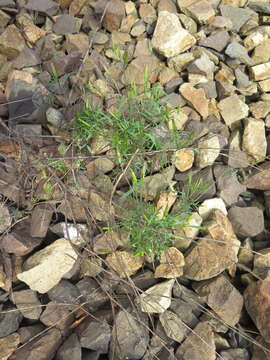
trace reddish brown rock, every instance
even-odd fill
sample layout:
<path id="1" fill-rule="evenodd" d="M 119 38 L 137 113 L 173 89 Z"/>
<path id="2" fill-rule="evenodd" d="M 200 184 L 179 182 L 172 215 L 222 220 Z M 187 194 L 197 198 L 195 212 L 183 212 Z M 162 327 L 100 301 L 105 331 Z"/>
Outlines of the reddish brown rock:
<path id="1" fill-rule="evenodd" d="M 31 220 L 31 227 L 30 232 L 32 237 L 38 237 L 42 238 L 46 236 L 48 228 L 50 224 L 52 217 L 53 213 L 53 209 L 47 204 L 40 204 L 35 207 L 32 213 Z"/>
<path id="2" fill-rule="evenodd" d="M 208 106 L 209 102 L 206 98 L 205 93 L 203 89 L 197 89 L 193 87 L 190 83 L 184 83 L 180 88 L 180 93 L 194 108 L 204 119 L 208 116 L 209 112 Z"/>
<path id="3" fill-rule="evenodd" d="M 103 27 L 107 30 L 111 32 L 120 28 L 121 24 L 122 21 L 125 15 L 125 6 L 123 1 L 121 0 L 111 0 L 108 4 L 108 0 L 99 0 L 94 4 L 95 12 L 98 14 L 102 17 L 104 16 L 103 25 Z"/>

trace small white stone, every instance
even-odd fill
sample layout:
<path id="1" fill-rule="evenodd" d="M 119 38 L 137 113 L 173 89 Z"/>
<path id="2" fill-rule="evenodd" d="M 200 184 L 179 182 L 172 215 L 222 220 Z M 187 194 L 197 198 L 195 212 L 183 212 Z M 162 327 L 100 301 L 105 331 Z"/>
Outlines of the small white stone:
<path id="1" fill-rule="evenodd" d="M 227 214 L 226 206 L 224 202 L 221 198 L 215 198 L 211 199 L 208 199 L 204 201 L 203 202 L 198 209 L 199 213 L 203 220 L 207 219 L 211 214 L 212 212 L 212 210 L 217 209 L 221 210 L 224 214 L 224 215 L 228 215 Z"/>

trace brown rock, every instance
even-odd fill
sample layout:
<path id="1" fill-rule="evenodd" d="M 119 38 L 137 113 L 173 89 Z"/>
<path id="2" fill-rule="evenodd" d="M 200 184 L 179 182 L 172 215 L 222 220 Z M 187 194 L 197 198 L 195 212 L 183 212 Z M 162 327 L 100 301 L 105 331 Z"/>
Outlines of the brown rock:
<path id="1" fill-rule="evenodd" d="M 195 289 L 198 294 L 208 305 L 224 322 L 230 326 L 233 326 L 239 321 L 243 304 L 243 297 L 224 275 L 222 275 L 210 280 L 204 281 L 194 284 Z"/>
<path id="2" fill-rule="evenodd" d="M 199 45 L 202 46 L 211 48 L 219 52 L 223 51 L 224 49 L 227 45 L 230 39 L 229 33 L 226 31 L 217 31 L 219 32 L 212 33 L 209 37 L 201 39 L 199 42 Z"/>
<path id="3" fill-rule="evenodd" d="M 192 0 L 178 0 L 178 4 L 180 8 L 186 15 L 190 16 L 200 23 L 201 24 L 207 24 L 211 22 L 215 15 L 215 12 L 212 6 L 211 7 L 211 2 L 207 0 L 199 0 L 195 2 Z"/>
<path id="4" fill-rule="evenodd" d="M 42 238 L 46 236 L 48 228 L 50 224 L 52 217 L 53 213 L 53 209 L 47 204 L 40 204 L 42 205 L 37 205 L 34 209 L 31 216 L 31 226 L 30 233 L 32 237 L 38 237 Z"/>
<path id="5" fill-rule="evenodd" d="M 176 359 L 183 360 L 216 360 L 216 349 L 215 344 L 214 333 L 210 325 L 206 322 L 200 322 L 193 330 L 183 343 L 179 346 L 175 354 Z"/>
<path id="6" fill-rule="evenodd" d="M 249 105 L 250 110 L 252 114 L 255 119 L 263 119 L 269 114 L 270 110 L 270 101 L 257 101 L 259 102 L 254 102 Z"/>
<path id="7" fill-rule="evenodd" d="M 229 221 L 222 211 L 218 210 L 214 210 L 212 220 L 204 226 L 209 234 L 207 237 L 200 239 L 187 255 L 185 257 L 184 276 L 190 279 L 199 281 L 202 280 L 209 279 L 216 276 L 229 267 L 237 262 L 237 255 L 239 250 L 240 242 L 236 237 L 233 231 L 231 223 Z"/>
<path id="8" fill-rule="evenodd" d="M 138 269 L 142 267 L 143 262 L 143 258 L 138 256 L 134 256 L 134 255 L 128 252 L 124 251 L 116 251 L 112 254 L 107 256 L 106 261 L 107 265 L 115 271 L 120 277 L 120 278 L 124 278 L 134 274 Z"/>
<path id="9" fill-rule="evenodd" d="M 8 26 L 0 36 L 0 54 L 4 54 L 5 55 L 10 59 L 14 59 L 23 50 L 25 46 L 25 42 L 23 37 L 17 27 L 13 24 Z"/>
<path id="10" fill-rule="evenodd" d="M 247 179 L 246 184 L 247 188 L 251 189 L 266 190 L 270 190 L 270 162 L 265 162 L 258 170 L 255 174 L 251 176 Z"/>
<path id="11" fill-rule="evenodd" d="M 15 332 L 5 337 L 0 339 L 0 352 L 1 360 L 6 360 L 10 359 L 11 354 L 14 352 L 20 343 L 20 336 L 19 334 Z"/>
<path id="12" fill-rule="evenodd" d="M 50 60 L 44 62 L 43 65 L 44 70 L 49 72 L 51 74 L 57 73 L 59 77 L 67 73 L 70 73 L 76 70 L 79 66 L 81 62 L 81 53 L 77 52 L 73 52 L 68 55 L 64 56 L 55 57 Z"/>
<path id="13" fill-rule="evenodd" d="M 139 9 L 139 13 L 141 18 L 145 23 L 149 24 L 153 24 L 157 18 L 156 12 L 154 8 L 151 4 L 141 4 Z"/>
<path id="14" fill-rule="evenodd" d="M 38 320 L 42 311 L 42 307 L 36 292 L 29 289 L 25 290 L 17 291 L 12 292 L 11 298 L 20 312 L 22 313 L 25 318 L 33 320 Z"/>
<path id="15" fill-rule="evenodd" d="M 145 71 L 146 67 L 149 76 L 149 80 L 150 83 L 154 83 L 157 79 L 159 74 L 160 63 L 157 57 L 153 55 L 149 56 L 139 56 L 132 61 L 128 66 L 125 71 L 122 77 L 122 82 L 126 85 L 130 84 L 135 83 L 139 85 L 143 85 L 145 81 L 144 76 Z"/>
<path id="16" fill-rule="evenodd" d="M 84 203 L 80 198 L 76 197 L 73 197 L 69 200 L 63 200 L 60 204 L 57 209 L 58 210 L 56 211 L 61 213 L 68 218 L 68 219 L 77 221 L 82 222 L 87 220 L 86 210 L 88 205 Z"/>
<path id="17" fill-rule="evenodd" d="M 247 288 L 244 293 L 245 306 L 248 313 L 254 322 L 263 337 L 265 341 L 270 342 L 270 330 L 269 326 L 270 318 L 270 281 L 263 281 L 259 280 L 259 281 L 251 283 Z"/>
<path id="18" fill-rule="evenodd" d="M 187 83 L 186 83 L 182 85 L 181 86 L 179 90 L 181 95 L 193 106 L 195 110 L 199 112 L 199 113 L 203 118 L 207 117 L 209 113 L 208 106 L 209 102 L 206 98 L 205 93 L 203 89 L 198 89 L 194 88 L 191 84 Z"/>
<path id="19" fill-rule="evenodd" d="M 103 25 L 103 27 L 107 30 L 111 32 L 114 30 L 118 30 L 120 27 L 122 21 L 125 16 L 125 6 L 123 1 L 121 0 L 113 0 L 108 3 L 108 1 L 106 0 L 99 0 L 94 4 L 95 12 L 101 16 L 104 16 Z"/>
<path id="20" fill-rule="evenodd" d="M 171 247 L 162 253 L 160 260 L 160 264 L 161 263 L 156 269 L 154 274 L 155 278 L 164 278 L 171 279 L 179 277 L 183 274 L 184 258 L 183 254 L 177 249 L 175 247 Z"/>
<path id="21" fill-rule="evenodd" d="M 109 199 L 105 196 L 97 191 L 91 190 L 89 193 L 89 198 L 88 198 L 90 210 L 92 215 L 96 220 L 103 221 L 107 221 L 111 220 L 114 216 L 115 211 L 113 205 L 111 207 L 109 204 Z"/>
<path id="22" fill-rule="evenodd" d="M 68 8 L 73 1 L 74 0 L 58 0 L 58 2 L 61 8 Z"/>
<path id="23" fill-rule="evenodd" d="M 74 16 L 79 15 L 81 11 L 86 3 L 87 0 L 73 0 L 69 8 L 69 14 Z"/>
<path id="24" fill-rule="evenodd" d="M 188 170 L 192 167 L 194 160 L 194 151 L 191 149 L 186 148 L 186 149 L 177 150 L 174 155 L 173 160 L 173 162 L 175 166 L 179 171 L 183 172 Z"/>

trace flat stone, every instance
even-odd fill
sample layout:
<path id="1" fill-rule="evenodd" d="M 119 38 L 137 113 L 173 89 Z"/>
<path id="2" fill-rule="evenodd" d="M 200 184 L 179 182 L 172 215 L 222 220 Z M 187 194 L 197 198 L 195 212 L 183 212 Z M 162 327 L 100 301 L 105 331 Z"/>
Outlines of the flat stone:
<path id="1" fill-rule="evenodd" d="M 195 162 L 198 167 L 200 168 L 204 168 L 210 165 L 213 165 L 219 154 L 221 150 L 220 141 L 218 136 L 213 134 L 210 134 L 206 136 L 199 140 L 198 145 L 198 153 L 196 154 L 196 158 Z"/>
<path id="2" fill-rule="evenodd" d="M 52 16 L 56 14 L 59 6 L 57 3 L 51 0 L 29 0 L 26 6 L 25 7 L 27 10 L 36 11 L 49 16 Z"/>
<path id="3" fill-rule="evenodd" d="M 249 78 L 248 75 L 247 75 L 239 69 L 238 68 L 233 72 L 235 73 L 236 83 L 238 88 L 245 88 L 249 86 L 250 84 Z"/>
<path id="4" fill-rule="evenodd" d="M 186 325 L 184 325 L 182 319 L 173 312 L 168 310 L 167 310 L 161 314 L 159 318 L 165 332 L 168 337 L 180 343 L 183 341 L 186 336 L 188 332 L 188 329 Z"/>
<path id="5" fill-rule="evenodd" d="M 23 50 L 25 46 L 25 42 L 24 39 L 19 30 L 13 23 L 12 25 L 10 25 L 1 33 L 0 38 L 0 54 L 4 54 L 5 55 L 10 59 L 14 59 Z"/>
<path id="6" fill-rule="evenodd" d="M 242 119 L 247 117 L 248 116 L 249 108 L 240 98 L 238 95 L 233 95 L 228 97 L 227 97 L 219 102 L 218 105 L 218 109 L 219 107 L 222 116 L 227 126 L 232 127 Z"/>
<path id="7" fill-rule="evenodd" d="M 178 15 L 181 22 L 185 29 L 191 33 L 193 35 L 197 33 L 198 28 L 197 24 L 191 17 L 181 13 L 181 14 Z"/>
<path id="8" fill-rule="evenodd" d="M 268 79 L 270 78 L 270 62 L 267 62 L 262 64 L 256 65 L 251 67 L 251 73 L 253 77 L 254 80 L 257 81 Z"/>
<path id="9" fill-rule="evenodd" d="M 125 16 L 125 5 L 124 1 L 118 0 L 113 0 L 109 3 L 105 0 L 98 0 L 94 5 L 95 13 L 99 15 L 101 17 L 105 16 L 104 17 L 102 24 L 104 28 L 110 32 L 114 31 L 119 29 L 122 21 Z"/>
<path id="10" fill-rule="evenodd" d="M 172 57 L 184 52 L 190 48 L 195 44 L 196 40 L 189 32 L 181 27 L 178 17 L 176 15 L 166 11 L 159 12 L 159 14 L 152 40 L 152 45 L 154 49 L 162 55 L 168 58 Z"/>
<path id="11" fill-rule="evenodd" d="M 266 63 L 270 60 L 270 47 L 269 49 L 270 43 L 270 39 L 266 39 L 264 42 L 257 46 L 255 48 L 253 52 L 251 57 L 254 65 L 256 65 Z"/>
<path id="12" fill-rule="evenodd" d="M 77 287 L 67 280 L 63 279 L 54 287 L 47 292 L 48 296 L 51 301 L 62 304 L 70 304 L 70 305 L 74 304 L 78 304 L 79 302 L 80 293 Z"/>
<path id="13" fill-rule="evenodd" d="M 228 5 L 225 5 L 220 7 L 222 16 L 226 17 L 230 19 L 233 25 L 232 30 L 238 32 L 243 25 L 251 18 L 252 14 L 249 10 Z"/>
<path id="14" fill-rule="evenodd" d="M 187 68 L 188 72 L 195 74 L 200 74 L 206 76 L 209 80 L 213 80 L 213 73 L 215 69 L 215 65 L 204 52 L 202 55 L 191 63 Z"/>
<path id="15" fill-rule="evenodd" d="M 93 248 L 95 253 L 100 254 L 105 254 L 110 253 L 116 250 L 117 250 L 118 247 L 122 246 L 126 243 L 124 234 L 119 233 L 121 232 L 113 231 L 107 231 L 103 233 L 96 236 L 93 240 Z"/>
<path id="16" fill-rule="evenodd" d="M 186 148 L 186 149 L 177 150 L 174 154 L 173 157 L 173 163 L 174 165 L 179 171 L 183 172 L 188 170 L 193 166 L 194 158 L 194 151 L 191 149 Z"/>
<path id="17" fill-rule="evenodd" d="M 87 236 L 88 234 L 88 229 L 86 224 L 76 224 L 65 222 L 61 222 L 54 225 L 50 226 L 50 230 L 60 236 L 70 240 L 74 245 L 81 246 L 85 245 Z"/>
<path id="18" fill-rule="evenodd" d="M 89 193 L 89 197 L 88 198 L 90 210 L 92 215 L 96 220 L 103 221 L 107 221 L 111 220 L 114 216 L 115 211 L 113 205 L 108 210 L 108 200 L 106 196 L 97 191 L 93 190 L 92 189 Z"/>
<path id="19" fill-rule="evenodd" d="M 26 283 L 32 290 L 36 290 L 40 293 L 45 293 L 58 284 L 62 277 L 72 269 L 78 256 L 67 239 L 62 238 L 53 242 L 52 244 L 37 252 L 28 258 L 24 264 L 24 272 L 17 274 L 18 279 Z"/>
<path id="20" fill-rule="evenodd" d="M 53 208 L 49 206 L 46 204 L 40 204 L 36 205 L 32 212 L 31 217 L 31 224 L 30 233 L 32 237 L 37 237 L 44 238 L 46 235 L 54 212 Z"/>
<path id="21" fill-rule="evenodd" d="M 270 110 L 270 101 L 256 101 L 258 102 L 254 102 L 249 105 L 249 108 L 251 112 L 253 117 L 256 119 L 263 119 L 269 114 Z"/>
<path id="22" fill-rule="evenodd" d="M 198 294 L 207 304 L 227 325 L 231 326 L 235 326 L 240 319 L 241 313 L 243 306 L 243 298 L 239 291 L 231 284 L 227 277 L 223 275 L 219 275 L 219 276 L 213 279 L 200 282 L 195 284 L 195 290 Z"/>
<path id="23" fill-rule="evenodd" d="M 208 99 L 217 98 L 217 94 L 216 85 L 215 81 L 206 81 L 208 82 L 201 83 L 197 85 L 198 88 L 202 88 L 204 90 L 206 98 Z"/>
<path id="24" fill-rule="evenodd" d="M 111 337 L 111 329 L 109 325 L 105 320 L 101 321 L 95 321 L 91 320 L 81 324 L 77 329 L 77 332 L 81 346 L 84 348 L 94 350 L 99 352 L 103 354 L 108 352 L 109 344 Z"/>
<path id="25" fill-rule="evenodd" d="M 170 307 L 171 301 L 172 290 L 175 280 L 171 279 L 153 286 L 148 289 L 140 295 L 138 296 L 137 300 L 142 312 L 151 313 L 162 313 Z"/>
<path id="26" fill-rule="evenodd" d="M 228 31 L 218 31 L 214 33 L 213 33 L 209 36 L 200 40 L 199 40 L 198 44 L 201 46 L 207 47 L 215 50 L 219 52 L 221 52 L 224 50 L 228 43 L 230 39 L 230 35 L 229 35 Z"/>
<path id="27" fill-rule="evenodd" d="M 170 247 L 161 254 L 160 261 L 160 265 L 157 266 L 155 272 L 154 277 L 157 278 L 162 278 L 173 279 L 179 277 L 183 274 L 184 258 L 183 254 L 176 248 L 174 247 Z"/>
<path id="28" fill-rule="evenodd" d="M 258 172 L 254 173 L 254 174 L 247 178 L 246 183 L 247 188 L 251 189 L 266 190 L 270 190 L 270 166 L 269 168 L 270 163 L 269 162 L 265 162 L 262 166 L 258 168 Z"/>
<path id="29" fill-rule="evenodd" d="M 259 84 L 260 89 L 264 92 L 270 92 L 270 79 L 265 79 L 267 80 L 260 81 Z"/>
<path id="30" fill-rule="evenodd" d="M 247 50 L 250 51 L 262 44 L 262 43 L 268 39 L 267 35 L 259 31 L 254 31 L 244 39 L 244 45 Z"/>
<path id="31" fill-rule="evenodd" d="M 228 215 L 227 214 L 226 206 L 224 202 L 221 198 L 214 198 L 212 199 L 208 199 L 203 201 L 203 203 L 199 206 L 198 210 L 199 214 L 203 220 L 206 220 L 211 214 L 214 209 L 218 209 L 223 212 L 224 215 Z"/>
<path id="32" fill-rule="evenodd" d="M 165 11 L 166 11 L 170 12 L 174 14 L 178 12 L 177 11 L 176 4 L 172 1 L 174 0 L 160 0 L 158 3 L 158 12 Z"/>
<path id="33" fill-rule="evenodd" d="M 247 360 L 250 358 L 249 353 L 246 349 L 240 348 L 235 348 L 237 349 L 232 349 L 224 350 L 220 352 L 220 356 L 225 360 L 235 360 L 233 359 L 242 360 Z"/>
<path id="34" fill-rule="evenodd" d="M 182 54 L 181 54 L 168 59 L 168 66 L 178 72 L 180 72 L 186 68 L 195 58 L 193 54 L 194 53 L 187 52 Z"/>
<path id="35" fill-rule="evenodd" d="M 57 360 L 81 360 L 82 352 L 81 346 L 79 341 L 77 335 L 73 333 L 68 337 L 60 347 L 57 352 L 56 356 Z"/>
<path id="36" fill-rule="evenodd" d="M 231 30 L 233 26 L 232 22 L 229 18 L 222 16 L 215 16 L 211 23 L 210 22 L 209 28 L 215 30 L 217 29 L 222 30 Z"/>
<path id="37" fill-rule="evenodd" d="M 215 11 L 211 5 L 211 2 L 207 0 L 199 0 L 195 2 L 191 0 L 178 0 L 178 5 L 181 10 L 182 11 L 187 15 L 192 17 L 193 18 L 198 22 L 201 24 L 207 24 L 211 22 L 215 15 Z"/>
<path id="38" fill-rule="evenodd" d="M 267 149 L 267 144 L 265 130 L 265 124 L 263 120 L 256 119 L 250 118 L 244 119 L 244 130 L 242 144 L 242 150 L 248 154 L 248 158 L 252 162 L 260 162 L 264 160 L 266 155 Z"/>
<path id="39" fill-rule="evenodd" d="M 249 56 L 246 48 L 238 43 L 239 42 L 234 41 L 228 45 L 225 51 L 225 54 L 229 56 L 230 58 L 239 60 L 240 62 L 245 64 L 249 66 L 253 65 L 253 61 L 252 60 Z"/>
<path id="40" fill-rule="evenodd" d="M 186 256 L 185 259 L 184 276 L 190 279 L 198 281 L 213 278 L 229 267 L 237 262 L 237 255 L 239 250 L 240 242 L 235 235 L 231 224 L 225 215 L 219 210 L 213 210 L 212 220 L 209 223 L 204 225 L 208 233 L 207 237 L 199 239 L 197 243 Z M 214 241 L 210 241 L 212 237 Z M 208 262 L 210 258 L 212 262 Z"/>
<path id="41" fill-rule="evenodd" d="M 12 300 L 15 304 L 18 309 L 23 315 L 25 318 L 33 320 L 38 320 L 42 311 L 42 307 L 36 292 L 29 289 L 27 290 L 16 291 L 12 292 Z"/>
<path id="42" fill-rule="evenodd" d="M 200 322 L 192 331 L 182 344 L 177 348 L 175 355 L 176 359 L 187 360 L 216 360 L 216 352 L 214 334 L 213 330 L 210 325 L 206 322 Z M 203 348 L 206 351 L 202 351 Z"/>
<path id="43" fill-rule="evenodd" d="M 264 281 L 258 280 L 260 281 L 253 282 L 248 286 L 244 292 L 245 307 L 249 315 L 257 327 L 263 337 L 265 341 L 270 342 L 269 320 L 270 321 L 269 315 L 270 316 L 270 281 Z"/>
<path id="44" fill-rule="evenodd" d="M 145 69 L 147 68 L 150 83 L 154 83 L 157 79 L 159 74 L 160 63 L 157 57 L 153 55 L 149 56 L 139 56 L 133 60 L 131 62 L 127 67 L 122 77 L 122 82 L 127 85 L 134 83 L 138 85 L 143 85 L 145 81 L 144 77 Z"/>
<path id="45" fill-rule="evenodd" d="M 2 309 L 0 316 L 0 338 L 3 338 L 17 331 L 23 318 L 22 314 L 14 307 L 7 307 L 9 308 Z"/>
<path id="46" fill-rule="evenodd" d="M 68 327 L 74 322 L 75 318 L 71 311 L 71 307 L 65 306 L 61 304 L 53 302 L 49 302 L 46 306 L 44 311 L 43 312 L 40 317 L 40 322 L 46 326 L 49 327 L 54 327 L 58 329 L 62 332 L 65 332 Z"/>
<path id="47" fill-rule="evenodd" d="M 230 220 L 234 231 L 236 235 L 243 238 L 248 237 L 253 237 L 261 233 L 264 229 L 264 220 L 263 211 L 256 207 L 242 207 L 234 206 L 229 209 L 228 213 L 228 217 Z"/>
<path id="48" fill-rule="evenodd" d="M 0 346 L 1 360 L 8 360 L 12 354 L 16 349 L 20 343 L 20 336 L 19 334 L 15 332 L 5 337 L 0 339 Z"/>
<path id="49" fill-rule="evenodd" d="M 0 10 L 0 23 L 2 28 L 5 28 L 9 22 L 11 18 L 9 15 L 4 12 L 5 11 Z"/>
<path id="50" fill-rule="evenodd" d="M 253 10 L 259 13 L 268 14 L 270 14 L 270 4 L 265 1 L 251 1 L 248 6 Z"/>
<path id="51" fill-rule="evenodd" d="M 107 266 L 115 271 L 120 277 L 120 278 L 124 278 L 134 274 L 138 269 L 142 267 L 143 262 L 143 258 L 138 256 L 136 256 L 128 252 L 124 251 L 116 251 L 112 254 L 107 256 L 106 261 Z"/>
<path id="52" fill-rule="evenodd" d="M 19 69 L 19 70 L 26 67 L 32 67 L 41 64 L 41 60 L 39 56 L 34 52 L 34 50 L 27 47 L 25 47 L 16 58 L 13 62 L 13 65 L 15 69 Z"/>
<path id="53" fill-rule="evenodd" d="M 203 118 L 207 117 L 209 113 L 208 105 L 208 101 L 205 96 L 204 90 L 202 89 L 198 89 L 194 88 L 191 84 L 187 83 L 183 83 L 185 84 L 181 85 L 179 90 L 181 95 L 186 99 Z"/>
<path id="54" fill-rule="evenodd" d="M 77 25 L 75 17 L 67 14 L 62 15 L 58 16 L 53 26 L 53 30 L 57 35 L 61 35 L 72 34 L 78 32 L 77 27 Z"/>
<path id="55" fill-rule="evenodd" d="M 32 44 L 36 44 L 38 40 L 46 35 L 46 31 L 42 29 L 35 25 L 31 24 L 32 25 L 28 25 L 24 26 L 24 30 L 23 28 L 25 38 L 28 42 Z"/>

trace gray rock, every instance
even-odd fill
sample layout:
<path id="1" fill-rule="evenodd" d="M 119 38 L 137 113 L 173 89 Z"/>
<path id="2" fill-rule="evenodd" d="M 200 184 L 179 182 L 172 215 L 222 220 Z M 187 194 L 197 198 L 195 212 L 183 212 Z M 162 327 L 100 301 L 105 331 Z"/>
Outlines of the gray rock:
<path id="1" fill-rule="evenodd" d="M 249 86 L 250 82 L 248 75 L 247 75 L 238 68 L 234 71 L 236 79 L 236 83 L 237 87 L 241 89 L 241 88 L 245 88 Z"/>
<path id="2" fill-rule="evenodd" d="M 250 66 L 253 65 L 253 61 L 252 60 L 249 56 L 247 51 L 245 47 L 234 41 L 228 45 L 224 53 L 233 59 L 236 59 L 240 61 L 240 62 Z"/>
<path id="3" fill-rule="evenodd" d="M 20 343 L 23 344 L 27 343 L 28 341 L 36 335 L 42 332 L 45 328 L 42 323 L 38 323 L 33 325 L 20 327 L 18 331 L 18 332 L 20 336 Z"/>
<path id="4" fill-rule="evenodd" d="M 97 351 L 100 353 L 107 353 L 109 344 L 111 337 L 111 329 L 109 325 L 106 321 L 95 321 L 91 320 L 87 322 L 83 322 L 77 329 L 77 332 L 81 346 L 85 348 Z"/>
<path id="5" fill-rule="evenodd" d="M 245 349 L 241 348 L 237 348 L 235 349 L 230 349 L 221 351 L 220 354 L 221 358 L 225 360 L 249 360 L 250 358 L 249 352 Z"/>
<path id="6" fill-rule="evenodd" d="M 87 308 L 92 311 L 93 309 L 98 307 L 102 305 L 108 301 L 109 299 L 107 294 L 100 287 L 94 279 L 87 277 L 85 277 L 76 284 L 82 296 L 82 300 L 83 302 L 87 301 Z"/>
<path id="7" fill-rule="evenodd" d="M 74 320 L 74 316 L 70 311 L 68 308 L 61 304 L 58 304 L 54 302 L 49 302 L 47 305 L 40 318 L 40 321 L 46 326 L 54 326 L 57 328 L 61 330 L 61 332 L 65 332 L 68 327 L 68 326 L 72 324 Z"/>
<path id="8" fill-rule="evenodd" d="M 79 302 L 80 292 L 77 287 L 67 280 L 61 280 L 57 285 L 50 290 L 49 290 L 47 294 L 48 294 L 50 300 L 55 302 L 69 304 L 78 304 Z"/>
<path id="9" fill-rule="evenodd" d="M 51 0 L 29 0 L 26 6 L 25 7 L 27 10 L 36 11 L 46 15 L 51 16 L 56 15 L 59 5 L 55 2 Z"/>
<path id="10" fill-rule="evenodd" d="M 253 10 L 259 13 L 270 14 L 270 3 L 269 3 L 262 1 L 255 2 L 251 1 L 253 2 L 249 2 L 248 6 Z"/>
<path id="11" fill-rule="evenodd" d="M 226 31 L 218 31 L 214 33 L 213 33 L 209 36 L 200 40 L 199 41 L 199 45 L 213 49 L 219 52 L 222 52 L 228 43 L 230 39 L 230 36 L 228 32 Z"/>
<path id="12" fill-rule="evenodd" d="M 41 60 L 34 50 L 27 47 L 25 47 L 16 58 L 13 62 L 13 65 L 15 69 L 19 69 L 19 70 L 24 68 L 31 67 L 41 64 Z"/>
<path id="13" fill-rule="evenodd" d="M 232 30 L 235 31 L 239 31 L 242 26 L 243 25 L 251 18 L 252 14 L 251 10 L 236 7 L 228 5 L 221 6 L 221 15 L 230 19 L 233 25 Z"/>
<path id="14" fill-rule="evenodd" d="M 56 356 L 56 360 L 81 360 L 82 352 L 80 343 L 76 334 L 71 334 L 65 341 L 58 350 Z"/>
<path id="15" fill-rule="evenodd" d="M 42 311 L 42 307 L 40 302 L 35 291 L 29 289 L 27 290 L 16 291 L 12 293 L 12 300 L 15 304 L 18 309 L 22 313 L 25 318 L 35 320 L 39 319 L 40 315 Z"/>
<path id="16" fill-rule="evenodd" d="M 188 332 L 188 328 L 184 325 L 182 320 L 174 312 L 167 310 L 165 312 L 160 315 L 160 321 L 164 329 L 164 330 L 168 337 L 180 343 L 183 341 L 186 336 Z"/>
<path id="17" fill-rule="evenodd" d="M 78 29 L 77 28 L 76 18 L 73 16 L 66 14 L 62 15 L 60 15 L 56 20 L 53 26 L 53 31 L 58 35 L 63 35 L 76 33 Z"/>
<path id="18" fill-rule="evenodd" d="M 194 303 L 188 303 L 185 301 L 181 299 L 172 299 L 172 302 L 170 308 L 181 320 L 183 322 L 188 326 L 192 328 L 196 326 L 199 321 L 197 316 L 202 312 L 199 309 L 199 304 Z"/>
<path id="19" fill-rule="evenodd" d="M 233 227 L 234 231 L 237 236 L 245 238 L 246 237 L 253 237 L 261 233 L 264 229 L 264 220 L 263 211 L 256 207 L 241 207 L 235 206 L 228 210 L 228 217 L 230 220 Z"/>
<path id="20" fill-rule="evenodd" d="M 207 82 L 201 83 L 196 87 L 201 88 L 203 88 L 207 99 L 216 98 L 217 98 L 217 94 L 216 85 L 215 81 L 209 81 Z"/>
<path id="21" fill-rule="evenodd" d="M 23 317 L 20 311 L 19 311 L 14 307 L 10 308 L 2 309 L 1 313 L 0 314 L 0 338 L 2 338 L 14 332 L 18 329 Z"/>
<path id="22" fill-rule="evenodd" d="M 158 101 L 163 104 L 167 104 L 174 108 L 176 108 L 184 106 L 186 103 L 186 102 L 182 96 L 178 94 L 174 93 L 172 93 L 163 97 Z"/>

